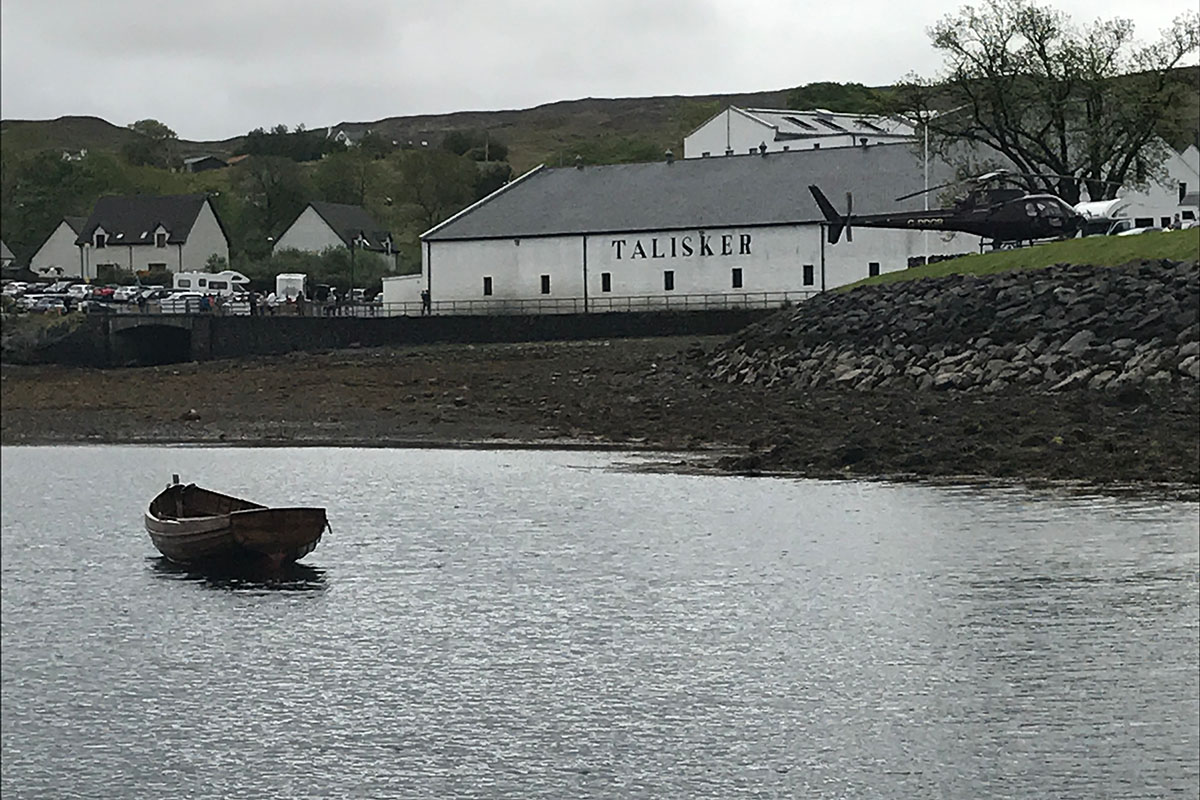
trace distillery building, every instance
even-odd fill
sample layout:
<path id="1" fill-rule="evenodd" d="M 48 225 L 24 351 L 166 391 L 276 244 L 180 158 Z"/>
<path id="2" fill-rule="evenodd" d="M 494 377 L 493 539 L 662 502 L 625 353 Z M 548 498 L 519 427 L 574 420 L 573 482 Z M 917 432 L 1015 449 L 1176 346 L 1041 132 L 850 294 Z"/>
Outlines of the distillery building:
<path id="1" fill-rule="evenodd" d="M 700 308 L 732 305 L 775 305 L 883 272 L 901 270 L 923 257 L 979 251 L 979 237 L 963 234 L 875 229 L 854 230 L 852 240 L 829 244 L 824 219 L 808 187 L 815 184 L 844 212 L 851 193 L 854 214 L 922 210 L 933 198 L 894 199 L 951 178 L 945 165 L 931 164 L 927 175 L 919 153 L 909 142 L 734 155 L 631 164 L 537 167 L 423 234 L 421 274 L 384 279 L 383 304 L 389 313 L 410 313 L 426 290 L 434 313 L 512 313 L 599 312 L 646 308 Z"/>

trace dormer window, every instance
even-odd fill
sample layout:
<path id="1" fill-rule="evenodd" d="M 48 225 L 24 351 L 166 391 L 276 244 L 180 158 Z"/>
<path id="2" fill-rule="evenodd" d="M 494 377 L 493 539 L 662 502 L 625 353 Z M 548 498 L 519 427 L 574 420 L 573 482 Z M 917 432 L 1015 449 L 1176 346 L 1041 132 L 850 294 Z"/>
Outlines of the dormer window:
<path id="1" fill-rule="evenodd" d="M 166 232 L 155 232 L 155 244 L 157 248 L 165 248 L 167 245 L 167 241 L 168 237 Z"/>
<path id="2" fill-rule="evenodd" d="M 97 249 L 105 248 L 107 243 L 107 235 L 101 232 L 96 232 L 94 240 L 94 247 Z"/>

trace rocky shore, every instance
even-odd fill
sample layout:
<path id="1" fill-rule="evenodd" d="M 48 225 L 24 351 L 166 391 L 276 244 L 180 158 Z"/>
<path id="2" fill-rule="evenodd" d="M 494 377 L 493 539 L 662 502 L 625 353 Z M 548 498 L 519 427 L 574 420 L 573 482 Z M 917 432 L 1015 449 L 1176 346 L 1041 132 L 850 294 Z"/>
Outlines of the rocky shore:
<path id="1" fill-rule="evenodd" d="M 1195 498 L 1200 483 L 1200 408 L 1197 404 L 1197 265 L 1144 263 L 1120 269 L 1057 268 L 979 278 L 948 278 L 826 294 L 730 336 L 618 339 L 576 342 L 364 348 L 164 366 L 105 370 L 5 365 L 0 373 L 0 440 L 5 444 L 138 443 L 389 446 L 525 446 L 653 448 L 686 454 L 668 457 L 677 467 L 751 474 L 781 473 L 826 478 L 998 479 L 1017 482 L 1066 481 L 1112 490 L 1128 487 Z"/>
<path id="2" fill-rule="evenodd" d="M 1062 265 L 1035 272 L 1012 272 L 983 277 L 960 275 L 826 294 L 742 331 L 709 361 L 711 377 L 728 382 L 772 386 L 780 383 L 806 389 L 831 386 L 863 391 L 878 389 L 998 392 L 1017 387 L 1036 393 L 1081 389 L 1112 394 L 1146 390 L 1195 392 L 1200 376 L 1200 270 L 1196 262 L 1150 262 L 1109 269 Z"/>

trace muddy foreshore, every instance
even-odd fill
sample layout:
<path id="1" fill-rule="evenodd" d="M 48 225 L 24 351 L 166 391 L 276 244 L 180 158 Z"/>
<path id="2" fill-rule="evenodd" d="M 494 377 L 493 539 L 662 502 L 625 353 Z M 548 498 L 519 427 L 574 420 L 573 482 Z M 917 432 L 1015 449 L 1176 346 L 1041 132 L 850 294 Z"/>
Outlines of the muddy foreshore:
<path id="1" fill-rule="evenodd" d="M 652 449 L 689 453 L 677 466 L 749 474 L 784 473 L 823 478 L 994 479 L 1029 484 L 1060 480 L 1113 491 L 1126 489 L 1194 499 L 1200 487 L 1200 412 L 1194 392 L 1165 391 L 1106 394 L 1083 389 L 1047 394 L 1018 389 L 989 393 L 895 389 L 862 390 L 733 384 L 712 379 L 708 364 L 726 339 L 686 337 L 527 344 L 451 345 L 344 350 L 164 366 L 100 370 L 53 366 L 0 366 L 0 440 L 3 444 L 168 443 L 377 446 L 526 446 Z"/>

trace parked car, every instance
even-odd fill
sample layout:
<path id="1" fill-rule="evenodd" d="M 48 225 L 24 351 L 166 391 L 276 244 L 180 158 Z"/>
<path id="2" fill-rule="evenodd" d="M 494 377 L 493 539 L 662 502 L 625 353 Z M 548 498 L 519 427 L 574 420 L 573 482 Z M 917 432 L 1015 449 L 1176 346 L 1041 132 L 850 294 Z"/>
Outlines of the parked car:
<path id="1" fill-rule="evenodd" d="M 66 288 L 65 293 L 74 300 L 84 300 L 92 295 L 92 287 L 87 284 L 81 283 L 75 283 Z"/>
<path id="2" fill-rule="evenodd" d="M 62 297 L 55 295 L 43 295 L 32 305 L 27 309 L 32 313 L 37 313 L 62 314 L 66 313 L 66 307 Z"/>

